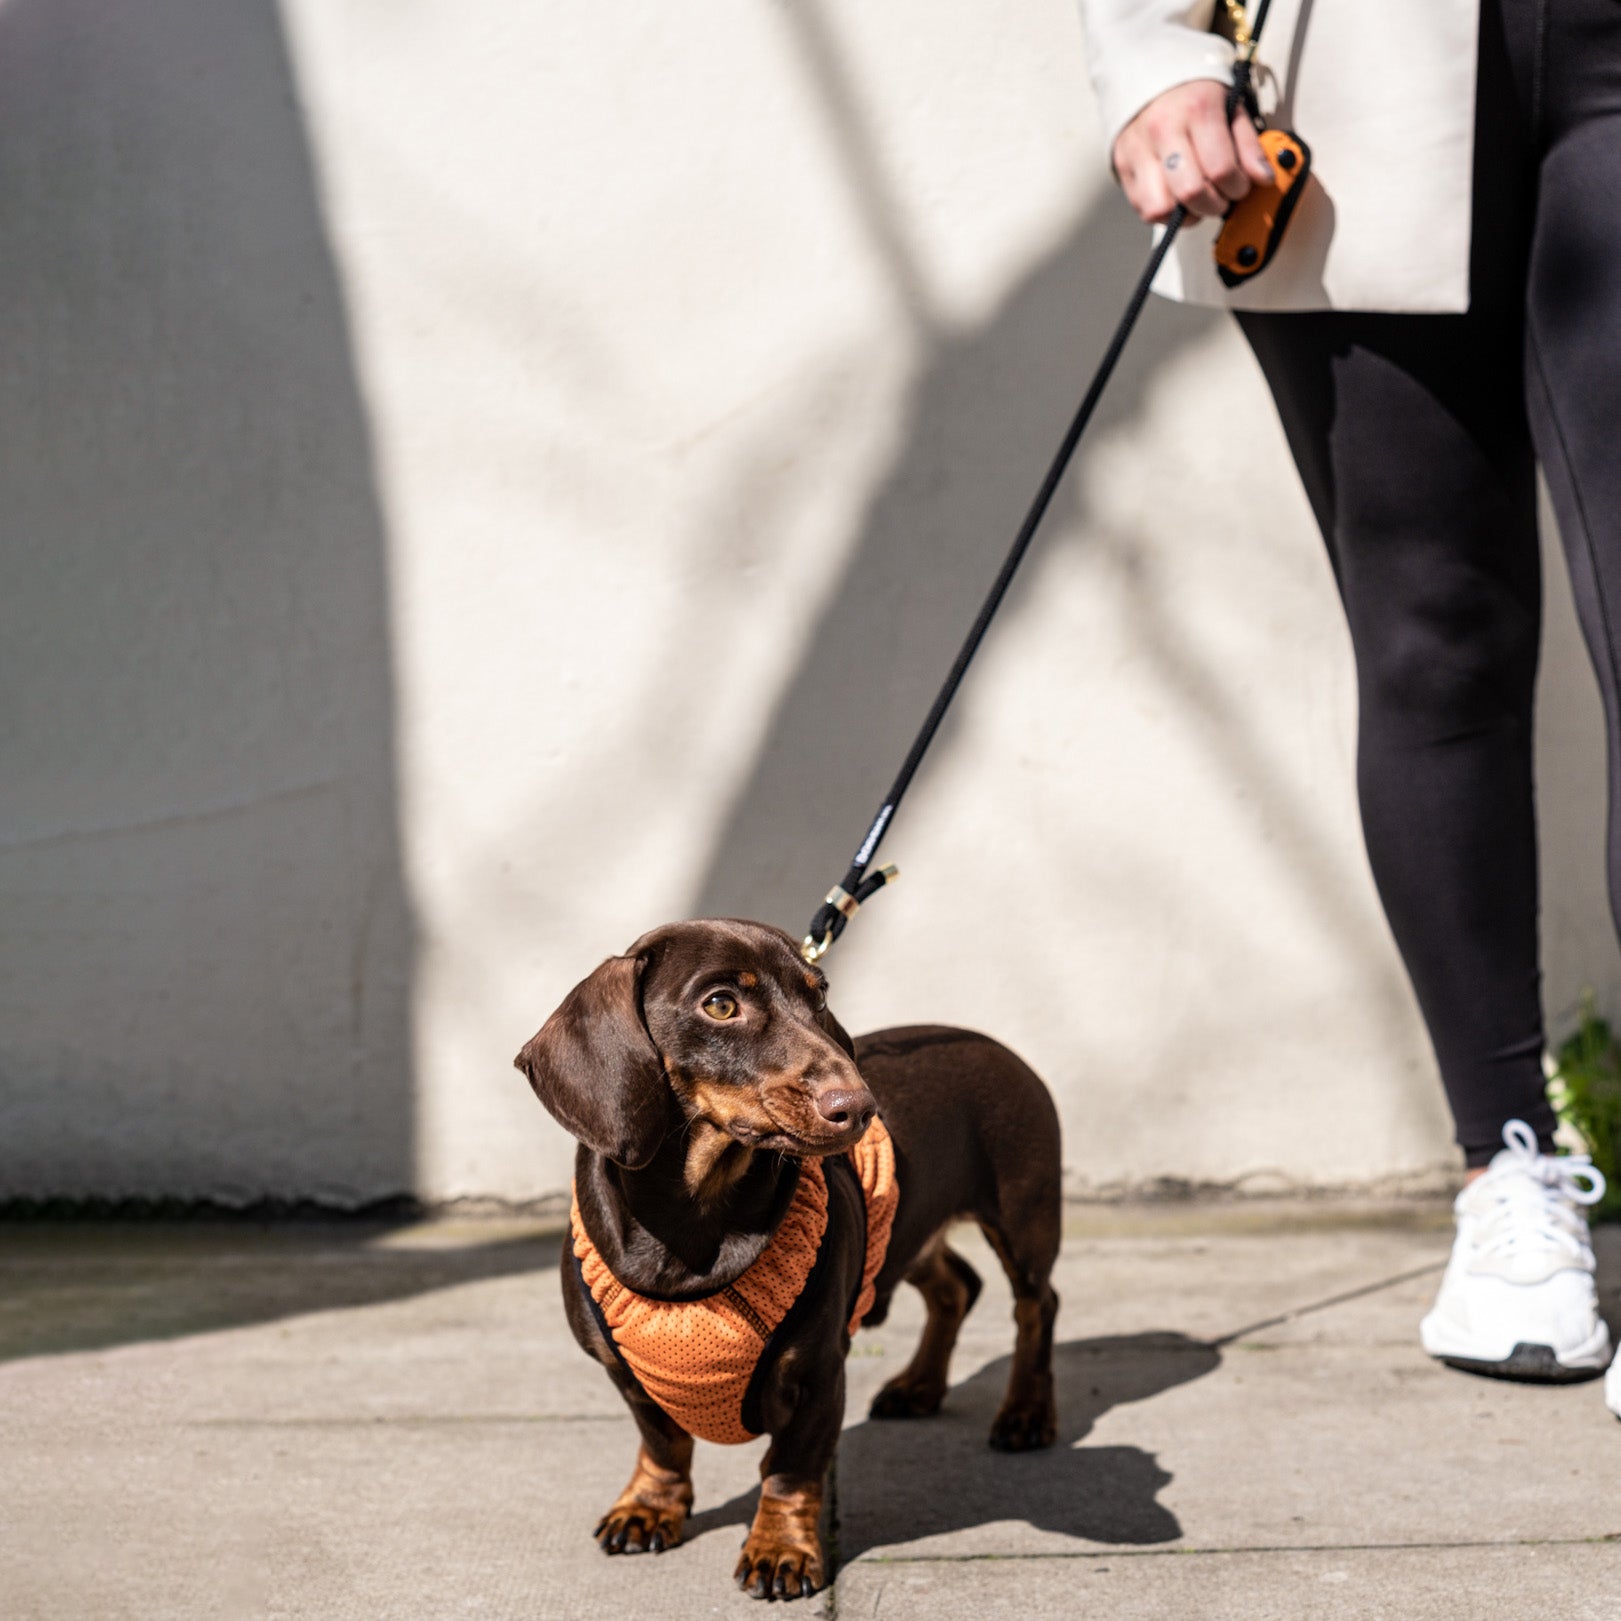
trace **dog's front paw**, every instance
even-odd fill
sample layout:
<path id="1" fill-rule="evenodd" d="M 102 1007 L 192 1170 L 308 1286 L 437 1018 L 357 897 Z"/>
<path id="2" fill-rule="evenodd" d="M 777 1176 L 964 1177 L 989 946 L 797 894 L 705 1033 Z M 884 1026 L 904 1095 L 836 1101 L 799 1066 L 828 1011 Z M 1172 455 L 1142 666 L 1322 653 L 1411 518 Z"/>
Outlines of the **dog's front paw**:
<path id="1" fill-rule="evenodd" d="M 734 1576 L 738 1586 L 752 1597 L 770 1599 L 790 1599 L 814 1594 L 823 1584 L 823 1568 L 819 1538 L 813 1535 L 804 1541 L 786 1543 L 752 1533 L 744 1545 Z"/>
<path id="2" fill-rule="evenodd" d="M 683 1537 L 687 1506 L 680 1503 L 652 1503 L 622 1497 L 601 1520 L 593 1533 L 603 1550 L 609 1554 L 651 1552 L 661 1552 L 679 1545 Z"/>
<path id="3" fill-rule="evenodd" d="M 760 1504 L 734 1573 L 735 1583 L 753 1598 L 786 1599 L 808 1596 L 822 1587 L 824 1576 L 819 1527 L 822 1491 L 820 1482 L 794 1482 L 780 1475 L 763 1482 Z"/>
<path id="4" fill-rule="evenodd" d="M 1006 1402 L 993 1422 L 989 1438 L 990 1445 L 996 1450 L 1014 1452 L 1037 1450 L 1053 1445 L 1056 1439 L 1056 1416 L 1054 1403 L 1050 1396 Z"/>
<path id="5" fill-rule="evenodd" d="M 689 1471 L 690 1439 L 674 1465 L 658 1463 L 643 1447 L 640 1451 L 629 1483 L 592 1533 L 607 1554 L 665 1551 L 680 1544 L 694 1497 Z"/>
<path id="6" fill-rule="evenodd" d="M 877 1420 L 925 1417 L 937 1414 L 942 1404 L 946 1388 L 943 1382 L 911 1376 L 909 1370 L 898 1375 L 883 1386 L 874 1398 L 869 1409 L 869 1417 Z"/>

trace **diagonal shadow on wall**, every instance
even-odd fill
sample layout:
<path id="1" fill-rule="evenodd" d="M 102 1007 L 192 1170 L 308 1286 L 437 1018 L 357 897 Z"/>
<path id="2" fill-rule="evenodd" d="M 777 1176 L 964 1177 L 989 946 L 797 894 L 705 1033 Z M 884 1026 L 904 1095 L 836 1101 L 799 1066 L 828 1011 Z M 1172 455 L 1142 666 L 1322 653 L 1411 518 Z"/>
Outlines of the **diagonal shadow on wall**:
<path id="1" fill-rule="evenodd" d="M 809 0 L 781 13 L 804 82 L 818 103 L 851 209 L 888 284 L 897 316 L 911 331 L 919 353 L 902 446 L 864 514 L 859 534 L 773 707 L 761 748 L 722 819 L 687 909 L 691 915 L 741 914 L 769 918 L 797 932 L 810 903 L 843 871 L 942 680 L 1106 344 L 1147 254 L 1147 233 L 1116 194 L 1104 192 L 1021 278 L 987 319 L 964 325 L 942 316 L 841 47 L 822 5 Z M 1156 303 L 1144 318 L 1093 422 L 1092 441 L 1139 410 L 1148 381 L 1181 347 L 1209 332 L 1216 314 Z M 950 748 L 950 717 L 936 742 L 936 759 Z M 1016 583 L 1005 618 L 1015 619 L 1020 588 Z"/>
<path id="2" fill-rule="evenodd" d="M 0 1199 L 153 1194 L 243 1200 L 264 1194 L 354 1203 L 410 1188 L 413 1168 L 412 1074 L 407 1025 L 413 946 L 399 853 L 385 535 L 347 318 L 275 0 L 220 6 L 201 0 L 14 0 L 0 9 L 0 431 L 6 589 L 0 596 L 0 917 Z"/>
<path id="3" fill-rule="evenodd" d="M 864 515 L 856 542 L 777 698 L 760 752 L 721 823 L 708 862 L 692 893 L 691 915 L 742 914 L 766 917 L 798 932 L 811 904 L 842 871 L 912 739 L 1012 538 L 1147 256 L 1147 234 L 1116 197 L 1108 196 L 1083 212 L 1059 243 L 1026 273 L 987 320 L 962 331 L 931 327 L 909 403 L 905 441 Z M 1090 429 L 1094 442 L 1139 411 L 1147 385 L 1178 350 L 1208 334 L 1218 315 L 1154 302 L 1147 311 Z M 1004 621 L 1016 621 L 1022 581 L 1010 596 Z M 950 718 L 936 743 L 937 757 L 950 749 Z M 927 763 L 915 791 L 926 792 Z M 1061 522 L 1062 491 L 1051 522 Z"/>

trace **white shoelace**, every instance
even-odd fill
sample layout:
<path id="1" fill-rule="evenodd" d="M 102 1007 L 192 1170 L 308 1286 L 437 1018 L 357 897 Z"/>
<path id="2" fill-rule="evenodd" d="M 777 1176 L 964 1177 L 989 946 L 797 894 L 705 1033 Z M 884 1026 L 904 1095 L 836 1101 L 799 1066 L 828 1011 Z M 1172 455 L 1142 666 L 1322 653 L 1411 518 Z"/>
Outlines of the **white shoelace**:
<path id="1" fill-rule="evenodd" d="M 1589 1254 L 1587 1223 L 1574 1207 L 1595 1205 L 1606 1193 L 1606 1180 L 1587 1155 L 1550 1156 L 1541 1154 L 1535 1133 L 1524 1121 L 1510 1120 L 1502 1130 L 1506 1149 L 1469 1191 L 1472 1202 L 1490 1197 L 1492 1206 L 1477 1213 L 1476 1247 L 1481 1253 L 1506 1258 L 1531 1250 L 1559 1249 L 1580 1260 Z"/>

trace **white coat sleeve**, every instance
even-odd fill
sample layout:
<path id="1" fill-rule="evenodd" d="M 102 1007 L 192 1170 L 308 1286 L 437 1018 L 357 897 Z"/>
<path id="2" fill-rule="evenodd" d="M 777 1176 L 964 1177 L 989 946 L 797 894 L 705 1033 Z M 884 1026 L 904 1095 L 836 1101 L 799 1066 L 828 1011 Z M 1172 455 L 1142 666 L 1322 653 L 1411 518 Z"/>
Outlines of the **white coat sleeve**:
<path id="1" fill-rule="evenodd" d="M 1215 0 L 1079 0 L 1088 63 L 1110 154 L 1120 131 L 1149 101 L 1178 84 L 1203 79 L 1230 81 L 1234 52 L 1228 40 L 1209 32 Z"/>

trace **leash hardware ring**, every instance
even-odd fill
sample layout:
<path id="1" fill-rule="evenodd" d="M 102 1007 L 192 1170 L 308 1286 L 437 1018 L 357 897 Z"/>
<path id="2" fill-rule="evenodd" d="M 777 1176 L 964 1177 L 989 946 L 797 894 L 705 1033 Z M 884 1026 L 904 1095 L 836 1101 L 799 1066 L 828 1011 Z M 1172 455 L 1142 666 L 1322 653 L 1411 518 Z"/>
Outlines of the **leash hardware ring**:
<path id="1" fill-rule="evenodd" d="M 824 899 L 824 907 L 830 907 L 846 922 L 853 918 L 863 903 L 880 889 L 895 881 L 899 875 L 899 868 L 891 862 L 867 875 L 858 886 L 857 894 L 853 895 L 840 884 L 833 886 Z M 814 965 L 828 951 L 844 924 L 836 921 L 828 926 L 819 942 L 814 933 L 807 933 L 801 942 L 800 954 L 807 963 Z"/>

